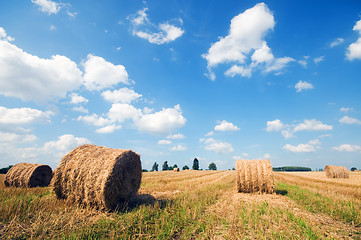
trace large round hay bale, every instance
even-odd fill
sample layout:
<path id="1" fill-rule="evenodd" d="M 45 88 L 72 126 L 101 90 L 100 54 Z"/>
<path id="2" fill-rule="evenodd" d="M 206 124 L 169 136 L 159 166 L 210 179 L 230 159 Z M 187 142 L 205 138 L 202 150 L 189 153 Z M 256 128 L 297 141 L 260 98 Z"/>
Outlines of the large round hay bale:
<path id="1" fill-rule="evenodd" d="M 349 178 L 349 172 L 347 168 L 343 166 L 340 166 L 326 165 L 324 170 L 327 177 L 330 178 Z"/>
<path id="2" fill-rule="evenodd" d="M 140 186 L 142 174 L 142 170 L 140 156 L 136 153 L 130 150 L 114 149 L 87 144 L 76 148 L 64 156 L 55 172 L 52 183 L 54 191 L 58 198 L 81 204 L 86 206 L 90 206 L 102 209 L 113 209 L 122 204 L 136 194 Z"/>
<path id="3" fill-rule="evenodd" d="M 174 173 L 175 172 L 179 172 L 181 170 L 178 168 L 173 168 Z"/>
<path id="4" fill-rule="evenodd" d="M 6 175 L 4 182 L 7 187 L 11 186 L 18 187 L 43 187 L 48 186 L 52 178 L 52 171 L 51 167 L 47 165 L 27 163 L 19 163 L 10 168 Z"/>
<path id="5" fill-rule="evenodd" d="M 273 172 L 271 164 L 269 160 L 237 160 L 236 163 L 237 185 L 237 192 L 251 193 L 260 192 L 269 193 L 273 193 L 275 188 Z"/>

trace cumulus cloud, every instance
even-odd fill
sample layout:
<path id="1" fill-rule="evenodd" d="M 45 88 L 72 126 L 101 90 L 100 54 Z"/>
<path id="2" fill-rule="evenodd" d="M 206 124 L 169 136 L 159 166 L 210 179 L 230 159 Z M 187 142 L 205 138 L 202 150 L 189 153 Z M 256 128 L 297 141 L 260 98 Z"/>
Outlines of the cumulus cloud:
<path id="1" fill-rule="evenodd" d="M 91 141 L 85 138 L 78 138 L 71 134 L 65 134 L 57 138 L 59 139 L 55 141 L 50 141 L 45 143 L 43 149 L 46 151 L 56 150 L 58 151 L 67 152 L 76 147 L 84 144 L 88 144 L 92 142 Z"/>
<path id="2" fill-rule="evenodd" d="M 161 23 L 158 25 L 151 23 L 146 12 L 148 9 L 147 7 L 137 11 L 135 15 L 128 17 L 132 25 L 132 34 L 146 40 L 151 43 L 160 45 L 174 41 L 180 37 L 184 34 L 184 30 L 174 25 L 167 23 L 169 22 Z M 177 19 L 180 25 L 184 22 L 180 19 Z"/>
<path id="3" fill-rule="evenodd" d="M 341 144 L 343 145 L 333 147 L 332 149 L 337 151 L 344 152 L 356 152 L 361 151 L 361 146 L 355 145 L 345 144 Z"/>
<path id="4" fill-rule="evenodd" d="M 174 146 L 171 148 L 169 149 L 172 151 L 184 151 L 188 149 L 184 146 L 179 144 L 175 146 Z"/>
<path id="5" fill-rule="evenodd" d="M 314 152 L 318 149 L 320 148 L 321 142 L 317 139 L 313 139 L 315 140 L 311 140 L 306 144 L 300 144 L 296 146 L 290 145 L 292 144 L 287 144 L 283 146 L 283 150 L 284 149 L 288 151 L 295 152 Z"/>
<path id="6" fill-rule="evenodd" d="M 81 86 L 83 82 L 82 77 L 82 73 L 78 68 L 76 63 L 64 56 L 57 55 L 53 56 L 49 59 L 45 59 L 34 56 L 25 52 L 16 46 L 6 41 L 0 40 L 0 94 L 11 97 L 16 97 L 26 101 L 31 100 L 41 102 L 65 97 L 66 93 L 74 90 Z"/>
<path id="7" fill-rule="evenodd" d="M 278 119 L 277 119 L 273 121 L 267 121 L 267 126 L 266 131 L 270 131 L 268 132 L 275 131 L 279 131 L 283 129 L 284 128 L 284 124 Z"/>
<path id="8" fill-rule="evenodd" d="M 42 122 L 50 122 L 50 118 L 51 112 L 44 112 L 36 109 L 26 108 L 14 108 L 10 109 L 0 106 L 0 124 L 15 125 L 19 125 L 35 123 Z"/>
<path id="9" fill-rule="evenodd" d="M 288 125 L 281 122 L 281 120 L 277 119 L 272 121 L 267 121 L 267 124 L 266 131 L 270 132 L 275 131 L 281 132 L 282 136 L 286 139 L 288 139 L 294 137 L 294 133 L 300 131 L 323 131 L 332 130 L 334 126 L 323 124 L 322 122 L 315 119 L 308 120 L 304 120 L 304 122 L 297 124 Z"/>
<path id="10" fill-rule="evenodd" d="M 324 124 L 322 122 L 315 119 L 310 119 L 312 120 L 304 120 L 304 122 L 302 123 L 297 124 L 294 128 L 294 132 L 301 131 L 325 131 L 332 130 L 333 128 L 333 126 Z"/>
<path id="11" fill-rule="evenodd" d="M 49 0 L 31 0 L 32 2 L 33 3 L 39 6 L 39 10 L 48 14 L 49 15 L 53 14 L 57 14 L 61 9 L 63 6 L 63 4 L 59 3 Z"/>
<path id="12" fill-rule="evenodd" d="M 295 89 L 297 89 L 297 92 L 302 92 L 300 91 L 312 89 L 314 88 L 312 84 L 308 82 L 304 81 L 300 81 L 295 85 Z"/>
<path id="13" fill-rule="evenodd" d="M 89 54 L 86 61 L 83 63 L 84 69 L 84 83 L 85 87 L 89 90 L 101 90 L 106 88 L 110 88 L 120 83 L 127 84 L 131 84 L 128 78 L 128 74 L 124 66 L 120 65 L 115 65 L 112 63 L 105 60 L 104 58 L 90 54 Z"/>
<path id="14" fill-rule="evenodd" d="M 143 114 L 140 118 L 135 120 L 135 123 L 139 130 L 147 132 L 154 134 L 162 135 L 166 135 L 172 132 L 173 130 L 184 126 L 187 120 L 182 116 L 182 112 L 180 107 L 181 106 L 177 105 L 172 108 L 164 108 L 160 111 L 152 114 Z"/>
<path id="15" fill-rule="evenodd" d="M 114 124 L 110 125 L 100 128 L 95 131 L 98 133 L 105 134 L 112 133 L 116 130 L 121 129 L 122 127 L 121 125 L 117 125 Z"/>
<path id="16" fill-rule="evenodd" d="M 230 123 L 225 120 L 223 120 L 220 124 L 215 126 L 214 129 L 216 131 L 236 131 L 240 130 L 240 128 L 231 123 Z"/>
<path id="17" fill-rule="evenodd" d="M 163 139 L 165 140 L 160 140 L 158 141 L 158 145 L 168 145 L 172 143 L 170 140 L 169 140 Z"/>
<path id="18" fill-rule="evenodd" d="M 212 138 L 207 138 L 209 139 L 201 139 L 199 140 L 205 144 L 205 149 L 209 151 L 213 151 L 213 152 L 221 154 L 230 153 L 234 151 L 234 150 L 231 144 L 227 142 L 218 141 Z"/>
<path id="19" fill-rule="evenodd" d="M 83 116 L 79 116 L 77 119 L 78 121 L 82 121 L 88 124 L 100 127 L 103 126 L 107 125 L 112 123 L 113 122 L 108 119 L 103 117 L 101 117 L 96 114 L 92 114 L 92 115 Z"/>
<path id="20" fill-rule="evenodd" d="M 120 89 L 112 91 L 109 90 L 105 91 L 101 94 L 105 100 L 106 100 L 113 103 L 124 103 L 129 104 L 133 101 L 141 97 L 142 97 L 142 95 L 137 93 L 133 90 L 128 88 L 120 88 Z"/>
<path id="21" fill-rule="evenodd" d="M 2 40 L 10 42 L 15 40 L 15 39 L 7 35 L 7 34 L 4 28 L 0 27 L 0 40 Z"/>
<path id="22" fill-rule="evenodd" d="M 353 43 L 349 45 L 349 46 L 346 53 L 346 58 L 351 61 L 355 59 L 361 59 L 361 20 L 359 20 L 355 25 L 353 28 L 354 31 L 358 31 L 359 35 L 359 37 L 356 42 Z"/>
<path id="23" fill-rule="evenodd" d="M 341 123 L 348 124 L 354 124 L 361 125 L 361 121 L 355 118 L 354 118 L 347 116 L 342 117 L 344 118 L 339 119 L 340 124 Z"/>
<path id="24" fill-rule="evenodd" d="M 287 64 L 295 60 L 289 57 L 275 58 L 265 40 L 264 39 L 267 33 L 274 28 L 275 24 L 274 17 L 272 13 L 264 3 L 260 3 L 234 17 L 231 21 L 229 33 L 226 37 L 221 37 L 219 41 L 211 45 L 211 46 L 207 53 L 202 55 L 203 58 L 207 60 L 209 73 L 207 75 L 211 80 L 215 80 L 215 75 L 212 71 L 213 68 L 220 64 L 233 63 L 233 66 L 225 72 L 225 75 L 232 77 L 239 75 L 246 77 L 250 77 L 253 70 L 259 68 L 266 72 L 276 72 L 278 73 L 287 66 Z M 251 60 L 251 64 L 247 65 L 247 60 Z"/>
<path id="25" fill-rule="evenodd" d="M 284 149 L 288 151 L 295 152 L 312 152 L 316 151 L 316 149 L 313 145 L 309 144 L 300 144 L 296 146 L 294 146 L 290 144 L 287 144 L 283 146 L 283 150 Z"/>
<path id="26" fill-rule="evenodd" d="M 77 93 L 73 93 L 69 96 L 71 97 L 70 103 L 75 104 L 83 103 L 87 103 L 88 101 L 89 100 L 85 98 L 81 96 L 80 97 Z"/>
<path id="27" fill-rule="evenodd" d="M 108 118 L 113 122 L 117 122 L 121 123 L 128 119 L 131 119 L 136 120 L 142 116 L 142 114 L 141 110 L 136 108 L 132 105 L 128 104 L 116 103 L 117 104 L 113 104 L 107 115 L 108 115 Z"/>
<path id="28" fill-rule="evenodd" d="M 337 38 L 330 43 L 330 47 L 332 48 L 341 44 L 345 41 L 344 40 L 343 38 Z"/>

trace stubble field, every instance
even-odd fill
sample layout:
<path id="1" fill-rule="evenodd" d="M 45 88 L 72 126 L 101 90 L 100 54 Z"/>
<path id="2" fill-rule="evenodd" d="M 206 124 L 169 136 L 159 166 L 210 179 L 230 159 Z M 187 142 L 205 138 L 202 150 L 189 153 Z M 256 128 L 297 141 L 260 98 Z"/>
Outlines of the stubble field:
<path id="1" fill-rule="evenodd" d="M 275 173 L 276 194 L 248 194 L 236 192 L 236 178 L 235 171 L 189 171 L 176 172 L 168 171 L 143 173 L 141 188 L 137 197 L 117 211 L 107 212 L 78 206 L 56 199 L 55 195 L 50 187 L 44 188 L 25 189 L 5 188 L 3 183 L 4 175 L 0 175 L 0 239 L 42 239 L 46 238 L 77 239 L 361 239 L 361 172 L 352 172 L 349 179 L 326 179 L 324 172 L 290 173 Z"/>

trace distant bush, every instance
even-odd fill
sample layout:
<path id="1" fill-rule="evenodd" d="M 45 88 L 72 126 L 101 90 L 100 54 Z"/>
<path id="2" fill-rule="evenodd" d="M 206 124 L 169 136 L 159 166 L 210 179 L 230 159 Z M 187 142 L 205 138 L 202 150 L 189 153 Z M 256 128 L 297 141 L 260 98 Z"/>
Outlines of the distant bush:
<path id="1" fill-rule="evenodd" d="M 289 172 L 306 171 L 311 171 L 311 168 L 307 167 L 303 167 L 291 166 L 287 166 L 283 167 L 277 167 L 273 168 L 273 171 L 278 172 Z"/>
<path id="2" fill-rule="evenodd" d="M 185 170 L 189 170 L 189 168 L 186 164 L 185 167 L 184 165 L 182 169 Z"/>
<path id="3" fill-rule="evenodd" d="M 352 166 L 351 171 L 354 171 L 358 169 L 355 167 L 353 167 Z M 1 170 L 0 169 L 0 171 L 1 171 Z"/>
<path id="4" fill-rule="evenodd" d="M 6 174 L 9 170 L 12 166 L 13 168 L 13 165 L 9 165 L 9 166 L 5 168 L 1 168 L 0 170 L 0 174 Z"/>
<path id="5" fill-rule="evenodd" d="M 142 169 L 142 172 L 148 172 L 148 170 L 146 169 Z"/>

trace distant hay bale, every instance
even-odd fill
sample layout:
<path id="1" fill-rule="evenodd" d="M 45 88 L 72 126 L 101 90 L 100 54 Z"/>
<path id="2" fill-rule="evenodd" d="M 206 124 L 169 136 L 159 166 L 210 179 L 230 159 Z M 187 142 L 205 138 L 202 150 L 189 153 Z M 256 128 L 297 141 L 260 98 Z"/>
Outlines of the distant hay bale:
<path id="1" fill-rule="evenodd" d="M 237 192 L 251 193 L 260 192 L 269 193 L 273 193 L 275 188 L 273 172 L 271 164 L 269 160 L 237 160 L 236 163 L 237 185 Z"/>
<path id="2" fill-rule="evenodd" d="M 174 173 L 175 172 L 179 172 L 181 170 L 178 168 L 173 168 Z"/>
<path id="3" fill-rule="evenodd" d="M 349 172 L 347 168 L 343 166 L 340 166 L 326 165 L 324 169 L 325 173 L 328 178 L 349 178 Z"/>
<path id="4" fill-rule="evenodd" d="M 76 148 L 64 156 L 55 172 L 52 183 L 54 191 L 59 199 L 65 199 L 68 201 L 101 209 L 114 209 L 134 196 L 137 192 L 140 186 L 142 174 L 142 170 L 140 156 L 136 153 L 130 150 L 114 149 L 87 144 Z"/>
<path id="5" fill-rule="evenodd" d="M 4 183 L 7 187 L 11 186 L 18 187 L 29 187 L 27 188 L 36 187 L 44 187 L 49 185 L 52 178 L 52 171 L 51 167 L 47 165 L 27 163 L 19 163 L 10 168 L 5 177 Z"/>

